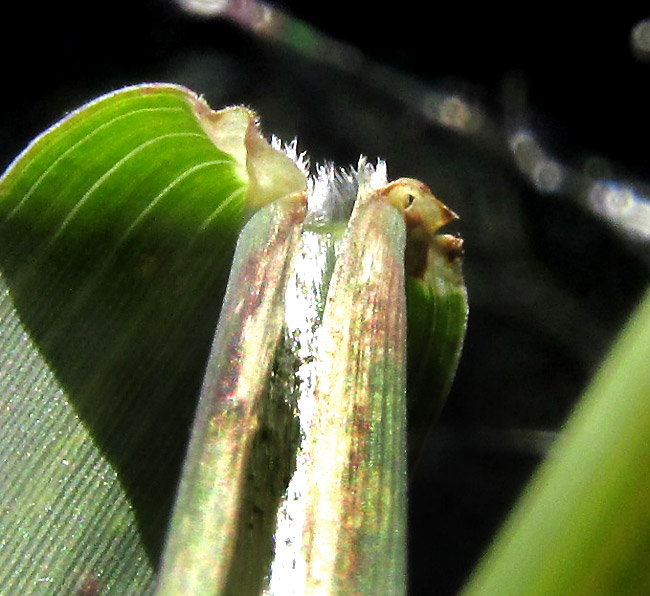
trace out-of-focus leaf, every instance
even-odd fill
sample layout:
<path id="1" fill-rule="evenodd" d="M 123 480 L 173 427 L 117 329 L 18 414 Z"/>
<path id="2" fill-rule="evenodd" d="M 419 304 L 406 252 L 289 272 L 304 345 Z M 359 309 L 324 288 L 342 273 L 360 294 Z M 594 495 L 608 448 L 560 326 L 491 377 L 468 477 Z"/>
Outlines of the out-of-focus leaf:
<path id="1" fill-rule="evenodd" d="M 629 321 L 620 338 L 598 372 L 558 438 L 549 455 L 532 481 L 463 592 L 467 596 L 636 596 L 650 592 L 650 368 L 650 293 Z"/>
<path id="2" fill-rule="evenodd" d="M 204 102 L 188 90 L 172 85 L 144 85 L 110 94 L 78 110 L 36 139 L 0 178 L 0 267 L 2 271 L 1 326 L 0 474 L 4 484 L 0 496 L 0 586 L 3 594 L 70 594 L 97 590 L 104 594 L 139 594 L 147 592 L 173 496 L 180 462 L 235 243 L 246 212 L 306 186 L 304 176 L 287 156 L 271 148 L 258 134 L 254 114 L 240 107 L 212 113 Z"/>

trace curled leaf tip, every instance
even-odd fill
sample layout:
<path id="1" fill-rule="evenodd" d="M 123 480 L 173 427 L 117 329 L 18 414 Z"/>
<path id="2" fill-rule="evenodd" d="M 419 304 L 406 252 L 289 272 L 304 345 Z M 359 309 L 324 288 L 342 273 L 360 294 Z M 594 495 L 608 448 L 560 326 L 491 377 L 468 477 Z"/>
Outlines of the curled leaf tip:
<path id="1" fill-rule="evenodd" d="M 409 228 L 420 228 L 432 236 L 439 228 L 459 218 L 454 212 L 436 198 L 428 186 L 418 180 L 410 178 L 401 178 L 388 184 L 382 191 L 388 201 L 403 211 Z"/>
<path id="2" fill-rule="evenodd" d="M 303 192 L 307 187 L 306 175 L 297 162 L 288 154 L 267 141 L 261 134 L 257 114 L 244 106 L 234 106 L 215 111 L 200 97 L 194 96 L 192 100 L 195 114 L 209 138 L 221 150 L 233 156 L 238 164 L 240 177 L 248 183 L 246 202 L 248 211 L 252 212 L 269 203 L 292 193 Z"/>
<path id="3" fill-rule="evenodd" d="M 382 200 L 396 207 L 403 215 L 408 233 L 405 258 L 405 271 L 411 276 L 422 279 L 431 271 L 432 261 L 443 259 L 457 263 L 456 269 L 460 270 L 462 255 L 462 239 L 448 235 L 440 236 L 436 234 L 440 228 L 459 218 L 456 214 L 438 199 L 434 195 L 427 185 L 418 180 L 410 178 L 400 178 L 377 187 L 370 187 L 362 201 Z"/>
<path id="4" fill-rule="evenodd" d="M 464 253 L 464 242 L 462 238 L 447 234 L 440 234 L 442 235 L 437 235 L 435 239 L 441 254 L 446 258 L 449 263 L 454 264 L 458 263 L 460 266 Z"/>

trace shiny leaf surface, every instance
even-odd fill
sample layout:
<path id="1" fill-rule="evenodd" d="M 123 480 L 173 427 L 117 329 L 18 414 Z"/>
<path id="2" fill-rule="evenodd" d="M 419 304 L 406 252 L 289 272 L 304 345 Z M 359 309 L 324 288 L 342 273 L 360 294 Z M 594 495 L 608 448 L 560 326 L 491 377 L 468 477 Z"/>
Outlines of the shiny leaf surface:
<path id="1" fill-rule="evenodd" d="M 143 85 L 109 94 L 79 109 L 39 137 L 19 156 L 0 180 L 0 267 L 2 271 L 2 425 L 0 429 L 2 492 L 0 585 L 10 594 L 68 594 L 92 584 L 103 594 L 141 594 L 150 585 L 177 480 L 178 470 L 237 235 L 247 212 L 269 200 L 304 187 L 305 178 L 288 157 L 272 149 L 258 133 L 254 114 L 239 107 L 213 113 L 195 94 L 174 85 Z"/>

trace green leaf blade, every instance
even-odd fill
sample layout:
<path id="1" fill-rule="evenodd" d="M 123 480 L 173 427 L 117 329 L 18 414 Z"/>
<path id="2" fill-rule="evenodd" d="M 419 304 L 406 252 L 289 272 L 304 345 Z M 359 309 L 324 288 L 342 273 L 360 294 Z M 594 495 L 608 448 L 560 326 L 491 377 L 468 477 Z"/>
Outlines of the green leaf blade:
<path id="1" fill-rule="evenodd" d="M 108 594 L 143 594 L 148 590 L 153 578 L 152 569 L 144 552 L 133 513 L 125 499 L 114 469 L 94 450 L 88 448 L 88 437 L 53 372 L 44 366 L 26 331 L 16 316 L 4 280 L 0 280 L 3 289 L 0 307 L 3 322 L 0 337 L 3 346 L 23 346 L 3 355 L 0 382 L 2 423 L 0 465 L 3 481 L 0 531 L 3 537 L 0 552 L 0 583 L 7 594 L 73 594 L 86 582 L 94 583 Z"/>
<path id="2" fill-rule="evenodd" d="M 12 424 L 0 428 L 0 443 L 5 449 L 0 472 L 11 489 L 0 494 L 4 591 L 19 594 L 71 594 L 85 585 L 96 586 L 104 594 L 143 594 L 149 587 L 175 485 L 189 417 L 198 387 L 238 233 L 248 211 L 251 170 L 262 180 L 269 162 L 292 184 L 283 188 L 255 181 L 255 205 L 263 204 L 264 196 L 289 194 L 304 186 L 304 176 L 287 156 L 271 148 L 259 134 L 254 114 L 242 107 L 212 112 L 202 100 L 181 86 L 143 85 L 114 92 L 78 109 L 32 142 L 0 179 L 0 264 L 3 295 L 0 314 L 5 359 L 0 370 L 3 395 L 14 396 L 1 404 L 0 414 Z"/>
<path id="3" fill-rule="evenodd" d="M 220 151 L 206 135 L 193 112 L 192 101 L 199 101 L 188 92 L 172 86 L 161 86 L 152 93 L 149 87 L 140 87 L 109 95 L 74 113 L 40 137 L 17 159 L 0 181 L 0 221 L 19 227 L 21 221 L 33 227 L 52 243 L 68 234 L 91 234 L 94 226 L 110 225 L 122 228 L 150 212 L 161 199 L 177 202 L 170 191 L 194 173 L 204 173 L 203 168 L 214 167 L 211 177 L 219 190 L 226 184 L 230 187 L 228 195 L 244 188 L 246 183 L 233 156 Z M 215 211 L 220 202 L 203 193 L 199 200 L 188 202 L 202 221 Z M 237 229 L 242 216 L 244 193 L 241 193 L 230 223 Z M 80 224 L 72 225 L 77 218 Z"/>

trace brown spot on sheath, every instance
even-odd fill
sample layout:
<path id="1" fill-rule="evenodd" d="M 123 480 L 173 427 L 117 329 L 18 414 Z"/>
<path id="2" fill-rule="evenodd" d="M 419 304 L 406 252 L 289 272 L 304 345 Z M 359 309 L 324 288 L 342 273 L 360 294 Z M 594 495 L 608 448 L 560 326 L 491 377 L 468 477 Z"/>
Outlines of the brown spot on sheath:
<path id="1" fill-rule="evenodd" d="M 429 243 L 426 239 L 409 237 L 407 240 L 405 251 L 405 274 L 418 278 L 423 279 L 427 270 L 428 264 Z"/>
<path id="2" fill-rule="evenodd" d="M 451 235 L 440 235 L 436 237 L 436 241 L 442 253 L 447 257 L 447 261 L 451 263 L 463 258 L 463 248 L 464 242 L 461 238 Z"/>
<path id="3" fill-rule="evenodd" d="M 424 279 L 431 265 L 433 251 L 444 257 L 445 261 L 451 265 L 458 263 L 462 260 L 463 254 L 463 239 L 452 235 L 435 235 L 432 240 L 421 234 L 410 234 L 408 237 L 405 252 L 405 270 L 406 274 L 419 279 Z"/>
<path id="4" fill-rule="evenodd" d="M 76 590 L 75 596 L 99 596 L 100 592 L 100 582 L 99 578 L 93 575 L 89 575 L 82 579 Z"/>
<path id="5" fill-rule="evenodd" d="M 234 295 L 236 304 L 227 302 L 223 308 L 236 310 L 228 311 L 238 322 L 239 328 L 243 329 L 247 322 L 257 317 L 259 309 L 278 291 L 283 268 L 287 266 L 286 256 L 291 250 L 292 240 L 305 216 L 307 203 L 306 192 L 287 195 L 268 208 L 274 210 L 268 230 L 268 241 L 251 249 L 238 270 L 236 284 L 239 289 Z M 233 421 L 246 419 L 252 414 L 253 396 L 242 401 L 233 400 L 239 386 L 241 370 L 245 363 L 245 347 L 246 337 L 239 332 L 235 332 L 228 337 L 224 337 L 223 360 L 229 364 L 220 373 L 219 378 L 215 380 L 216 407 L 212 422 L 217 428 L 225 423 L 227 419 Z"/>

